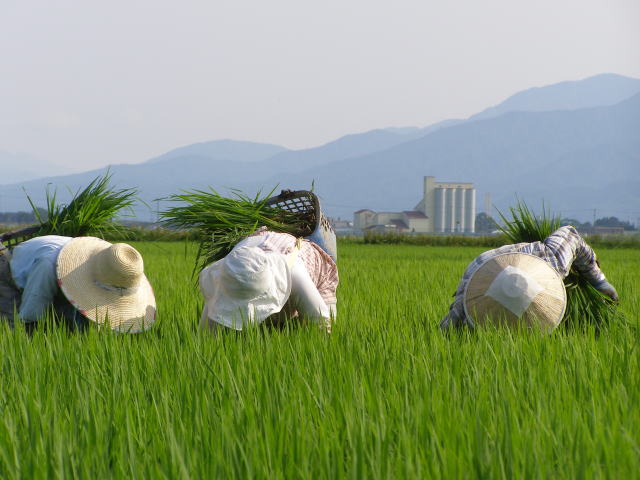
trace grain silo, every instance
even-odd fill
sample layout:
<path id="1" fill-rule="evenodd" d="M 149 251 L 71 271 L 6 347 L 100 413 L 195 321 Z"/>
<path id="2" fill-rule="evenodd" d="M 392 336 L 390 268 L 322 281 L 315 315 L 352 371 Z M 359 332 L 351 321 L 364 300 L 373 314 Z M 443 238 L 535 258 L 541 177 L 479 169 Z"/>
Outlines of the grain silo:
<path id="1" fill-rule="evenodd" d="M 430 221 L 430 231 L 436 233 L 474 233 L 476 208 L 475 201 L 475 189 L 472 183 L 452 182 L 437 182 L 433 176 L 425 176 L 424 182 L 423 200 L 416 206 L 416 210 L 422 211 Z"/>

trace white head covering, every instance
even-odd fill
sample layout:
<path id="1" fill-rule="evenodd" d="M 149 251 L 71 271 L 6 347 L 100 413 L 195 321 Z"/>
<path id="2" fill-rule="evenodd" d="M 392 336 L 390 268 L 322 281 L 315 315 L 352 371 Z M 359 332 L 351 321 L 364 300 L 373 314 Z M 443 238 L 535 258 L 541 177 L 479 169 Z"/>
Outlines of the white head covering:
<path id="1" fill-rule="evenodd" d="M 266 252 L 261 247 L 249 246 L 237 246 L 226 257 L 208 266 L 200 272 L 199 281 L 205 303 L 200 327 L 210 326 L 214 322 L 236 330 L 242 330 L 243 326 L 253 323 L 260 323 L 271 315 L 280 311 L 290 296 L 291 290 L 291 276 L 286 257 L 280 253 Z"/>

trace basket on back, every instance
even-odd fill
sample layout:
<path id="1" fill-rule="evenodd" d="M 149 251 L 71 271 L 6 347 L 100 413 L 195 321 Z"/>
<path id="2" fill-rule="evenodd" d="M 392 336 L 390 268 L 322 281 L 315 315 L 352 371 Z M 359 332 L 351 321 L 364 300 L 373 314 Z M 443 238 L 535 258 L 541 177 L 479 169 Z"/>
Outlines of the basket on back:
<path id="1" fill-rule="evenodd" d="M 335 261 L 337 261 L 337 256 L 336 235 L 327 217 L 322 213 L 318 197 L 313 192 L 302 190 L 296 191 L 286 190 L 282 190 L 279 195 L 269 198 L 266 202 L 267 206 L 275 207 L 298 215 L 306 220 L 308 227 L 296 233 L 297 235 L 314 242 L 319 246 Z"/>

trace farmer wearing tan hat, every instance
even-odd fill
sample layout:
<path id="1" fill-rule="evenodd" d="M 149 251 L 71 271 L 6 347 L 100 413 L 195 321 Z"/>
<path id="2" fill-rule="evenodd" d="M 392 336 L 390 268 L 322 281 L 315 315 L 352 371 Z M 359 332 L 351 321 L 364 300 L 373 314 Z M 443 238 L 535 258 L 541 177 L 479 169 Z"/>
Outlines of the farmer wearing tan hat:
<path id="1" fill-rule="evenodd" d="M 443 329 L 487 323 L 526 326 L 536 326 L 546 330 L 554 329 L 563 318 L 566 305 L 566 295 L 563 280 L 569 273 L 572 267 L 599 291 L 616 302 L 618 298 L 616 290 L 607 280 L 597 264 L 595 253 L 572 226 L 563 226 L 541 242 L 523 243 L 508 245 L 483 253 L 468 266 L 459 285 L 449 311 L 440 324 Z"/>
<path id="2" fill-rule="evenodd" d="M 27 240 L 14 248 L 11 255 L 2 255 L 0 259 L 0 313 L 11 319 L 15 310 L 23 322 L 32 327 L 51 306 L 73 326 L 82 328 L 89 321 L 108 326 L 115 331 L 134 333 L 148 329 L 155 321 L 155 300 L 152 288 L 144 274 L 142 256 L 128 244 L 113 244 L 94 237 L 80 237 L 76 238 L 48 235 Z"/>
<path id="3" fill-rule="evenodd" d="M 338 269 L 333 259 L 314 242 L 297 238 L 289 234 L 272 232 L 263 227 L 252 235 L 238 243 L 226 257 L 208 266 L 200 273 L 199 282 L 205 303 L 200 326 L 207 329 L 227 328 L 241 331 L 247 325 L 263 323 L 267 320 L 278 325 L 284 318 L 301 316 L 310 320 L 329 332 L 336 315 L 336 290 L 338 283 Z"/>

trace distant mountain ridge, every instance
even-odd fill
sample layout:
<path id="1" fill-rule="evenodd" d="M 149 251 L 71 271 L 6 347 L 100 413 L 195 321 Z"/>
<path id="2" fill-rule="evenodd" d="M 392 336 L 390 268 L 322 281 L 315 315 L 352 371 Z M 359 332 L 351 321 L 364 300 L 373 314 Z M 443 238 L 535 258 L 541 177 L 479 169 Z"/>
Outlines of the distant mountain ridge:
<path id="1" fill-rule="evenodd" d="M 164 154 L 146 161 L 145 163 L 155 163 L 173 160 L 183 157 L 205 157 L 228 161 L 234 161 L 255 162 L 260 161 L 287 150 L 286 148 L 278 145 L 226 139 L 213 141 L 196 143 L 174 149 Z"/>
<path id="2" fill-rule="evenodd" d="M 464 120 L 448 120 L 423 128 L 405 127 L 376 130 L 342 137 L 319 147 L 301 150 L 288 150 L 277 145 L 221 140 L 184 146 L 140 164 L 111 166 L 117 185 L 138 187 L 147 202 L 186 189 L 213 187 L 223 191 L 227 188 L 239 188 L 248 192 L 267 191 L 276 186 L 307 188 L 314 182 L 329 214 L 349 217 L 353 211 L 363 207 L 386 210 L 403 210 L 413 207 L 420 196 L 422 175 L 436 175 L 439 180 L 474 181 L 480 194 L 491 191 L 496 204 L 503 207 L 513 202 L 515 192 L 534 203 L 544 198 L 561 209 L 586 210 L 594 202 L 612 209 L 624 204 L 627 211 L 640 210 L 637 197 L 631 189 L 639 176 L 640 146 L 636 140 L 640 129 L 638 96 L 604 107 L 594 104 L 582 109 L 566 108 L 588 101 L 584 94 L 598 86 L 609 91 L 612 85 L 626 85 L 623 93 L 640 87 L 640 80 L 612 75 L 601 75 L 577 82 L 565 82 L 516 94 L 501 104 Z M 43 201 L 45 185 L 49 182 L 77 189 L 100 173 L 101 169 L 63 177 L 55 177 L 0 187 L 0 198 L 3 211 L 25 208 L 23 185 L 37 203 Z M 618 90 L 594 96 L 594 102 L 607 102 L 623 94 Z M 517 110 L 537 96 L 535 104 L 549 110 L 537 112 Z M 570 92 L 571 101 L 559 97 L 559 91 Z M 607 191 L 609 185 L 618 185 L 615 191 Z M 139 213 L 144 218 L 153 214 Z M 559 184 L 555 177 L 564 179 Z"/>
<path id="3" fill-rule="evenodd" d="M 13 153 L 0 150 L 0 164 L 2 167 L 0 170 L 0 185 L 27 181 L 49 175 L 58 175 L 67 173 L 69 169 L 57 165 L 51 164 L 26 153 Z"/>
<path id="4" fill-rule="evenodd" d="M 278 154 L 266 160 L 267 173 L 275 171 L 299 172 L 334 161 L 360 156 L 386 149 L 407 141 L 406 135 L 383 130 L 374 130 L 363 133 L 348 135 L 318 147 L 296 151 L 286 151 Z"/>
<path id="5" fill-rule="evenodd" d="M 499 104 L 484 110 L 470 117 L 470 120 L 489 119 L 510 112 L 521 111 L 536 112 L 562 110 L 574 110 L 600 106 L 607 106 L 616 104 L 640 92 L 640 80 L 609 73 L 599 75 L 576 81 L 566 81 L 543 87 L 535 87 L 516 93 Z"/>

